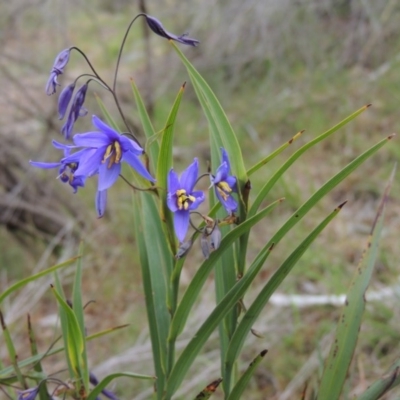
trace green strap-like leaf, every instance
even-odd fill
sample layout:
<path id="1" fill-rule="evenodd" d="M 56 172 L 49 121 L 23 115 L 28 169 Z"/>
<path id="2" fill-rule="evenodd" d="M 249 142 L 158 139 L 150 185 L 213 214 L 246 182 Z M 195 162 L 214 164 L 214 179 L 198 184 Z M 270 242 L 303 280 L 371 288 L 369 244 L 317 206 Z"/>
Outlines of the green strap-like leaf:
<path id="1" fill-rule="evenodd" d="M 215 132 L 218 145 L 222 145 L 227 151 L 231 159 L 233 174 L 237 176 L 240 182 L 247 182 L 247 176 L 244 164 L 240 146 L 236 136 L 218 100 L 207 83 L 176 45 L 176 44 L 170 41 L 171 44 L 177 53 L 187 69 L 195 88 L 201 90 L 202 96 L 198 93 L 199 100 L 205 112 L 207 118 L 212 120 L 217 128 Z"/>
<path id="2" fill-rule="evenodd" d="M 152 349 L 154 366 L 157 377 L 157 399 L 161 399 L 165 383 L 166 365 L 167 351 L 165 347 L 166 343 L 160 324 L 164 318 L 159 319 L 159 313 L 165 316 L 165 311 L 161 308 L 166 300 L 165 288 L 162 282 L 164 278 L 160 270 L 159 278 L 155 277 L 156 281 L 153 281 L 153 276 L 159 264 L 151 265 L 151 248 L 149 253 L 146 240 L 149 240 L 148 245 L 150 246 L 154 243 L 152 238 L 148 239 L 149 231 L 145 232 L 144 228 L 150 224 L 149 220 L 145 222 L 145 217 L 143 211 L 144 201 L 152 201 L 150 196 L 144 197 L 143 193 L 136 193 L 133 197 L 133 206 L 135 235 L 139 252 L 145 298 L 150 337 L 152 345 Z M 160 283 L 163 297 L 161 304 L 157 304 L 160 294 L 156 292 L 156 287 Z"/>
<path id="3" fill-rule="evenodd" d="M 117 373 L 114 373 L 109 375 L 100 382 L 99 383 L 90 393 L 86 399 L 89 400 L 95 400 L 101 393 L 111 381 L 119 377 L 127 377 L 136 379 L 149 380 L 153 380 L 157 379 L 153 376 L 139 374 L 128 372 L 121 372 Z"/>
<path id="4" fill-rule="evenodd" d="M 333 400 L 339 399 L 346 377 L 348 369 L 352 359 L 361 325 L 363 314 L 365 307 L 365 293 L 369 285 L 373 270 L 376 261 L 380 237 L 383 225 L 385 205 L 388 199 L 389 191 L 391 186 L 391 182 L 387 187 L 381 202 L 362 258 L 354 274 L 346 299 L 344 308 L 338 322 L 336 333 L 327 360 L 326 360 L 317 399 L 322 400 L 329 398 Z"/>
<path id="5" fill-rule="evenodd" d="M 327 182 L 300 207 L 267 243 L 260 252 L 244 276 L 216 307 L 189 343 L 177 361 L 170 376 L 167 388 L 167 396 L 171 397 L 176 391 L 200 350 L 220 321 L 233 306 L 241 299 L 252 282 L 262 267 L 269 254 L 277 244 L 287 233 L 307 212 L 311 210 L 318 201 L 328 193 L 361 164 L 370 157 L 390 140 L 393 135 L 379 142 L 354 160 Z M 186 314 L 186 304 L 191 305 L 189 296 L 186 291 L 183 300 L 187 300 L 182 307 L 182 314 Z M 199 279 L 193 289 L 196 293 L 196 298 L 204 280 Z M 179 314 L 178 327 L 182 328 L 180 319 L 185 319 Z M 176 328 L 173 321 L 171 327 L 175 332 Z"/>
<path id="6" fill-rule="evenodd" d="M 267 350 L 263 350 L 250 364 L 245 372 L 238 381 L 234 387 L 227 400 L 240 400 L 244 391 L 247 386 L 257 367 L 260 364 L 267 352 Z"/>
<path id="7" fill-rule="evenodd" d="M 225 361 L 225 365 L 227 370 L 227 386 L 229 386 L 229 381 L 233 366 L 241 350 L 245 340 L 253 325 L 272 295 L 289 273 L 307 249 L 329 223 L 339 212 L 343 204 L 338 207 L 314 229 L 298 247 L 294 250 L 273 275 L 262 289 L 256 298 L 246 312 L 239 324 L 230 342 Z"/>
<path id="8" fill-rule="evenodd" d="M 63 298 L 53 286 L 51 286 L 60 308 L 62 308 L 66 316 L 67 327 L 63 331 L 64 339 L 68 357 L 70 361 L 73 371 L 76 380 L 82 382 L 84 386 L 86 382 L 84 375 L 86 367 L 84 358 L 85 340 L 84 332 L 82 332 L 75 314 L 71 308 Z M 86 392 L 89 386 L 85 386 Z"/>

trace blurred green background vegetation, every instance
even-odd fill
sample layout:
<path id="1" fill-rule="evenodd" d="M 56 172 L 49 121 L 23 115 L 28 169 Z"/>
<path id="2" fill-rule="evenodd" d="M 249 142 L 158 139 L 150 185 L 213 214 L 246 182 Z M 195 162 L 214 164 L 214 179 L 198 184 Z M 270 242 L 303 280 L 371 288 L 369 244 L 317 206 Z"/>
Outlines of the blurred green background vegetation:
<path id="1" fill-rule="evenodd" d="M 220 100 L 238 136 L 248 168 L 304 128 L 304 136 L 253 178 L 252 185 L 261 185 L 291 153 L 306 141 L 320 134 L 363 105 L 373 103 L 371 108 L 328 140 L 305 154 L 276 186 L 269 201 L 285 196 L 286 202 L 266 221 L 255 228 L 251 243 L 256 252 L 274 230 L 325 181 L 357 155 L 387 135 L 400 130 L 400 3 L 395 0 L 230 0 L 180 1 L 172 0 L 133 1 L 117 0 L 14 0 L 0 5 L 0 291 L 16 280 L 55 261 L 75 254 L 80 238 L 87 244 L 84 299 L 97 301 L 87 308 L 87 327 L 90 332 L 125 323 L 131 327 L 89 345 L 91 363 L 98 374 L 124 369 L 152 373 L 151 356 L 133 232 L 130 189 L 121 181 L 111 191 L 107 214 L 102 220 L 95 219 L 94 202 L 95 182 L 88 182 L 88 188 L 76 194 L 55 179 L 56 173 L 29 168 L 28 159 L 56 161 L 60 154 L 51 147 L 51 138 L 60 139 L 55 96 L 47 97 L 44 88 L 54 57 L 64 48 L 75 44 L 84 51 L 105 80 L 111 82 L 121 40 L 131 19 L 142 10 L 160 19 L 168 30 L 178 34 L 187 31 L 202 43 L 196 48 L 183 51 L 209 83 Z M 351 176 L 315 209 L 274 251 L 259 278 L 260 286 L 270 275 L 279 261 L 302 239 L 306 231 L 341 202 L 348 199 L 346 207 L 301 260 L 279 290 L 283 295 L 300 294 L 299 304 L 281 305 L 277 300 L 267 307 L 255 328 L 264 338 L 249 337 L 247 349 L 270 349 L 249 389 L 250 399 L 298 399 L 305 382 L 316 380 L 339 310 L 336 304 L 302 304 L 305 295 L 338 295 L 345 292 L 369 233 L 381 193 L 400 152 L 399 139 L 394 140 Z M 369 302 L 353 365 L 350 370 L 348 396 L 361 391 L 390 365 L 398 348 L 400 329 L 398 303 L 400 293 L 398 275 L 400 212 L 400 186 L 395 182 L 388 207 L 380 255 L 371 289 L 378 299 Z M 129 121 L 142 139 L 141 130 L 128 79 L 134 79 L 146 100 L 156 130 L 162 129 L 175 95 L 188 76 L 167 41 L 149 33 L 140 19 L 133 27 L 124 51 L 117 90 Z M 47 280 L 25 289 L 3 310 L 17 336 L 21 336 L 20 359 L 24 354 L 26 336 L 24 316 L 29 310 L 38 328 L 43 347 L 54 337 L 56 303 L 49 294 Z M 208 163 L 207 124 L 192 89 L 188 83 L 178 117 L 174 158 L 178 169 L 198 156 L 204 172 Z M 181 396 L 195 392 L 220 375 L 216 334 L 189 376 L 195 377 L 182 388 Z M 189 324 L 195 328 L 212 305 L 213 289 L 211 280 Z M 88 69 L 83 59 L 74 52 L 61 82 L 63 86 Z M 94 96 L 96 92 L 114 113 L 111 96 L 93 84 L 86 98 L 89 114 L 100 114 Z M 192 270 L 184 270 L 183 281 L 188 282 L 200 261 L 200 249 L 192 250 Z M 75 132 L 90 130 L 89 116 L 76 122 Z M 130 382 L 121 380 L 115 389 L 123 396 Z M 178 344 L 182 347 L 192 332 L 189 327 Z M 48 368 L 63 368 L 56 359 L 48 363 Z M 129 393 L 140 393 L 141 386 L 128 387 Z M 67 293 L 70 273 L 66 273 L 64 281 Z M 144 388 L 138 399 L 150 396 Z M 397 399 L 395 391 L 385 399 Z M 244 365 L 251 359 L 243 355 Z M 249 296 L 255 298 L 256 286 Z"/>

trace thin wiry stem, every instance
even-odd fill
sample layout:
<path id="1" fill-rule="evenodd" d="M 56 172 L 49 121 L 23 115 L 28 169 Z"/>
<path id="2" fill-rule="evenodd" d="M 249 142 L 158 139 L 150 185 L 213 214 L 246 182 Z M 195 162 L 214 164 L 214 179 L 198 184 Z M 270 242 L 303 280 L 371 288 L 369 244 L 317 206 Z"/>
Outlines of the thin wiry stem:
<path id="1" fill-rule="evenodd" d="M 137 187 L 132 184 L 121 174 L 119 175 L 132 189 L 145 192 L 150 191 L 155 191 L 157 190 L 156 187 L 146 188 L 141 188 Z"/>

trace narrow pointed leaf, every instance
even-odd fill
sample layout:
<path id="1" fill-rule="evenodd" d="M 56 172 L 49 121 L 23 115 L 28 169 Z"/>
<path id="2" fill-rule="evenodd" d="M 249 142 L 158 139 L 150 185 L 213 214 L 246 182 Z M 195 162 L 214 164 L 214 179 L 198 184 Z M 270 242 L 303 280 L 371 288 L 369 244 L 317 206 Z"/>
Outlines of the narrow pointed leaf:
<path id="1" fill-rule="evenodd" d="M 289 256 L 272 276 L 263 288 L 247 310 L 234 333 L 229 345 L 225 362 L 226 367 L 230 375 L 232 371 L 234 363 L 239 355 L 245 340 L 252 327 L 272 295 L 287 276 L 307 249 L 329 223 L 340 211 L 344 204 L 338 207 L 313 230 Z"/>
<path id="2" fill-rule="evenodd" d="M 239 280 L 235 286 L 216 307 L 183 352 L 175 364 L 170 377 L 167 387 L 167 395 L 172 396 L 178 388 L 190 366 L 206 341 L 220 321 L 226 314 L 243 296 L 248 288 L 255 278 L 274 247 L 300 219 L 310 211 L 318 201 L 328 193 L 361 164 L 370 157 L 391 139 L 393 134 L 378 143 L 362 154 L 354 160 L 327 182 L 303 204 L 275 234 L 262 249 L 244 276 Z M 191 304 L 190 296 L 185 292 L 184 299 L 188 302 L 184 305 Z M 197 286 L 205 282 L 196 282 L 195 291 L 200 290 Z M 173 322 L 172 327 L 176 329 Z M 188 312 L 185 308 L 183 312 Z M 180 314 L 179 319 L 183 318 Z"/>
<path id="3" fill-rule="evenodd" d="M 300 137 L 304 132 L 304 130 L 297 132 L 292 138 L 270 154 L 268 156 L 264 158 L 252 167 L 247 171 L 248 176 L 250 176 L 261 168 L 267 164 L 284 150 Z"/>
<path id="4" fill-rule="evenodd" d="M 145 201 L 151 201 L 150 196 L 144 197 L 143 193 L 133 195 L 134 203 L 133 208 L 135 224 L 134 225 L 136 238 L 139 252 L 145 298 L 147 315 L 152 346 L 153 359 L 155 371 L 157 378 L 157 399 L 161 399 L 163 390 L 165 383 L 166 360 L 167 356 L 165 347 L 166 343 L 160 322 L 164 320 L 165 312 L 162 307 L 166 300 L 165 289 L 162 282 L 163 278 L 161 272 L 159 278 L 153 276 L 158 265 L 151 265 L 152 260 L 146 244 L 146 237 L 149 233 L 144 231 L 145 226 L 150 225 L 149 221 L 144 222 L 144 216 L 142 210 Z M 156 298 L 156 285 L 160 285 L 164 298 L 161 300 L 161 304 L 157 304 L 160 295 L 159 291 Z M 148 246 L 154 242 L 151 238 Z M 158 319 L 161 313 L 162 319 Z"/>
<path id="5" fill-rule="evenodd" d="M 13 292 L 21 288 L 27 284 L 37 279 L 53 272 L 61 268 L 67 267 L 76 261 L 80 257 L 74 257 L 66 261 L 51 267 L 27 278 L 21 280 L 12 285 L 4 291 L 4 292 L 0 294 L 0 303 Z"/>
<path id="6" fill-rule="evenodd" d="M 218 145 L 222 145 L 227 151 L 231 159 L 233 174 L 237 176 L 239 180 L 243 183 L 247 181 L 247 176 L 239 143 L 235 134 L 218 100 L 207 83 L 176 45 L 170 40 L 171 44 L 188 70 L 190 77 L 194 85 L 202 91 L 202 96 L 198 96 L 204 110 L 208 109 L 210 113 L 206 113 L 207 118 L 211 118 L 218 130 L 214 133 L 218 135 L 216 138 Z"/>
<path id="7" fill-rule="evenodd" d="M 381 201 L 364 253 L 359 263 L 352 279 L 343 310 L 338 322 L 336 333 L 327 360 L 326 360 L 317 399 L 322 400 L 329 397 L 331 400 L 339 399 L 346 377 L 348 369 L 352 359 L 361 325 L 363 314 L 365 307 L 365 293 L 369 285 L 373 270 L 377 257 L 379 242 L 383 225 L 385 207 L 387 202 L 391 184 L 390 182 Z"/>
<path id="8" fill-rule="evenodd" d="M 228 397 L 228 400 L 240 400 L 244 391 L 246 388 L 257 367 L 261 362 L 266 354 L 267 354 L 267 350 L 263 350 L 250 364 L 245 372 L 238 381 L 234 387 L 232 391 Z"/>
<path id="9" fill-rule="evenodd" d="M 73 311 L 67 303 L 52 285 L 52 289 L 60 307 L 65 313 L 67 326 L 63 329 L 67 336 L 64 336 L 64 341 L 68 356 L 76 379 L 80 380 L 83 379 L 83 372 L 85 367 L 84 362 L 84 351 L 85 347 L 84 342 L 84 335 L 80 328 L 79 323 Z M 82 384 L 86 384 L 84 380 Z"/>

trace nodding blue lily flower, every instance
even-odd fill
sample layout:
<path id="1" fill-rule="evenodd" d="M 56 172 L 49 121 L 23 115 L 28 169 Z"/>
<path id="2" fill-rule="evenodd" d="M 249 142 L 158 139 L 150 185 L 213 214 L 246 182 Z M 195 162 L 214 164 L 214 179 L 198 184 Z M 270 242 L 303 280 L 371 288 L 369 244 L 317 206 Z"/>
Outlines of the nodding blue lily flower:
<path id="1" fill-rule="evenodd" d="M 39 392 L 39 386 L 36 386 L 38 387 L 27 389 L 22 391 L 18 391 L 18 395 L 17 400 L 34 400 Z"/>
<path id="2" fill-rule="evenodd" d="M 69 145 L 65 145 L 54 140 L 53 139 L 52 143 L 55 148 L 64 151 L 64 158 L 69 157 L 67 162 L 63 161 L 51 163 L 52 162 L 40 162 L 30 161 L 31 165 L 39 168 L 50 169 L 55 168 L 59 168 L 59 173 L 58 177 L 62 182 L 67 183 L 74 189 L 74 193 L 76 193 L 79 187 L 84 187 L 86 176 L 80 176 L 75 173 L 79 165 L 79 161 L 82 151 L 79 151 L 71 155 L 70 153 L 72 149 L 76 148 L 76 146 Z"/>
<path id="3" fill-rule="evenodd" d="M 175 232 L 179 241 L 183 242 L 188 229 L 190 216 L 190 211 L 195 209 L 204 201 L 205 197 L 203 191 L 193 191 L 195 185 L 197 180 L 198 172 L 198 161 L 196 157 L 193 163 L 182 173 L 179 180 L 177 175 L 173 169 L 171 169 L 168 175 L 168 185 L 167 204 L 169 208 L 174 214 L 174 226 Z"/>
<path id="4" fill-rule="evenodd" d="M 236 200 L 231 196 L 232 192 L 237 192 L 237 184 L 236 177 L 230 175 L 230 164 L 228 155 L 225 149 L 221 148 L 222 156 L 222 161 L 216 172 L 215 176 L 211 175 L 210 174 L 211 186 L 214 186 L 216 195 L 218 199 L 224 207 L 229 214 L 234 213 L 237 209 L 237 204 Z"/>
<path id="5" fill-rule="evenodd" d="M 68 117 L 61 130 L 61 132 L 66 139 L 70 139 L 74 123 L 75 123 L 78 118 L 86 115 L 88 111 L 83 105 L 88 87 L 88 83 L 84 83 L 77 91 L 73 99 L 68 116 Z M 67 106 L 65 104 L 68 99 L 68 95 L 70 97 L 72 96 L 72 92 L 65 92 L 63 91 L 60 96 L 64 94 L 65 98 L 59 100 L 59 110 L 60 116 L 63 112 L 65 113 Z M 68 87 L 65 90 L 69 88 L 70 91 L 72 89 Z M 61 101 L 63 102 L 61 105 Z"/>
<path id="6" fill-rule="evenodd" d="M 192 46 L 196 46 L 200 43 L 198 40 L 189 37 L 185 34 L 178 36 L 165 30 L 162 24 L 159 20 L 154 17 L 144 14 L 148 25 L 152 31 L 158 35 L 170 40 L 173 40 L 183 44 Z"/>
<path id="7" fill-rule="evenodd" d="M 76 161 L 76 155 L 79 155 L 78 167 L 74 175 L 88 177 L 97 174 L 99 175 L 98 184 L 98 190 L 95 201 L 97 213 L 99 217 L 103 216 L 107 201 L 107 190 L 114 184 L 121 172 L 121 163 L 126 162 L 138 173 L 146 179 L 152 182 L 156 181 L 150 174 L 140 160 L 139 157 L 145 151 L 134 141 L 125 136 L 121 135 L 99 119 L 96 115 L 92 119 L 93 124 L 99 131 L 88 132 L 74 135 L 73 140 L 76 147 L 84 147 L 80 151 L 64 158 L 60 161 L 65 164 Z"/>
<path id="8" fill-rule="evenodd" d="M 112 392 L 106 389 L 103 389 L 101 392 L 104 396 L 111 400 L 118 400 L 117 396 Z M 91 372 L 89 374 L 89 380 L 92 385 L 96 386 L 100 383 L 99 382 L 96 376 Z"/>
<path id="9" fill-rule="evenodd" d="M 65 49 L 58 54 L 53 64 L 50 74 L 49 78 L 46 85 L 46 92 L 49 96 L 56 92 L 56 87 L 60 85 L 57 80 L 58 76 L 62 74 L 66 65 L 68 64 L 71 49 Z"/>

